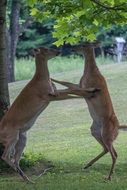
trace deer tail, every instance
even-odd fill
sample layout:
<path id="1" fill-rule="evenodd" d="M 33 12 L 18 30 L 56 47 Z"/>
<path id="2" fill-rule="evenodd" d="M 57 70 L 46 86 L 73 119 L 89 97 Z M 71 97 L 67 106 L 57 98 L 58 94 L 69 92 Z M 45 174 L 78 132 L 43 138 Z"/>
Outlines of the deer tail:
<path id="1" fill-rule="evenodd" d="M 127 125 L 119 125 L 119 130 L 122 130 L 127 131 Z"/>

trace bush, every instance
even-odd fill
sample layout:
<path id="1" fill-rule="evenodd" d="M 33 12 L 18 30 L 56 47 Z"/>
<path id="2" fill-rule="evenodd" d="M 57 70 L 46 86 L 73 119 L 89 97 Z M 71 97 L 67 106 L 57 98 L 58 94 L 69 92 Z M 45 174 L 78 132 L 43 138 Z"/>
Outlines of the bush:
<path id="1" fill-rule="evenodd" d="M 45 159 L 42 155 L 43 154 L 37 153 L 39 154 L 34 154 L 32 152 L 24 154 L 23 155 L 23 156 L 20 162 L 20 165 L 23 170 L 29 170 L 27 169 L 33 170 L 33 167 L 35 171 L 37 166 L 38 169 L 38 165 L 39 166 L 41 165 L 40 169 L 42 170 L 44 168 L 51 167 L 53 166 L 51 162 L 46 160 Z M 1 159 L 0 160 L 0 173 L 7 173 L 9 172 L 10 173 L 15 171 L 7 164 Z"/>

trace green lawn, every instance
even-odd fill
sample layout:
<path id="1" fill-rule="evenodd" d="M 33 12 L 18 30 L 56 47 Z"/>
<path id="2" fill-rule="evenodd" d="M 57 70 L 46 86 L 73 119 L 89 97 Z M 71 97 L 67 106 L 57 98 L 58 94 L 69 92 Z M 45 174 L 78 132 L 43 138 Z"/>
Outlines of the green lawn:
<path id="1" fill-rule="evenodd" d="M 63 57 L 59 56 L 54 58 L 50 60 L 48 64 L 50 72 L 53 73 L 58 73 L 65 72 L 73 70 L 73 71 L 78 69 L 82 69 L 84 62 L 83 64 L 83 60 L 81 56 L 75 56 L 75 58 L 72 54 L 70 57 Z M 34 72 L 35 64 L 35 62 L 33 58 L 25 59 L 24 58 L 16 60 L 15 69 L 15 77 L 17 81 L 25 80 L 31 78 Z M 113 63 L 115 62 L 112 59 L 108 58 L 99 57 L 98 56 L 97 61 L 99 65 Z"/>
<path id="2" fill-rule="evenodd" d="M 104 177 L 108 174 L 111 163 L 111 156 L 108 154 L 101 159 L 93 166 L 89 169 L 85 171 L 82 171 L 82 166 L 95 156 L 101 151 L 101 147 L 91 135 L 90 132 L 91 119 L 89 115 L 86 103 L 82 98 L 77 100 L 69 100 L 58 102 L 52 102 L 49 106 L 40 116 L 33 127 L 28 133 L 28 141 L 25 153 L 32 156 L 40 156 L 44 162 L 53 164 L 54 168 L 49 172 L 37 180 L 35 184 L 25 184 L 18 175 L 12 172 L 11 174 L 3 173 L 0 179 L 0 190 L 72 190 L 111 190 L 127 190 L 127 132 L 120 132 L 119 136 L 114 144 L 119 156 L 117 162 L 115 172 L 111 182 L 105 182 Z M 127 64 L 110 64 L 106 65 L 101 65 L 100 69 L 106 78 L 116 113 L 121 123 L 127 123 Z M 81 69 L 72 71 L 64 71 L 66 72 L 52 74 L 52 77 L 69 81 L 78 82 L 82 72 L 82 67 Z M 10 94 L 12 102 L 19 92 L 23 88 L 27 81 L 20 81 L 22 82 L 17 82 L 10 85 Z M 34 180 L 37 174 L 43 170 L 43 163 L 38 163 L 35 167 L 26 171 L 29 176 Z"/>

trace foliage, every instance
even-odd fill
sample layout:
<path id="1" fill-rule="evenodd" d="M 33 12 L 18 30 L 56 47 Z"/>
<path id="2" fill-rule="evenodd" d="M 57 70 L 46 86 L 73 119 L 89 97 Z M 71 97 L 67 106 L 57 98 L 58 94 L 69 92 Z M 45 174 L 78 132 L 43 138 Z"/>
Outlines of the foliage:
<path id="1" fill-rule="evenodd" d="M 41 46 L 47 44 L 49 45 L 50 47 L 53 41 L 51 34 L 52 28 L 53 23 L 49 20 L 48 22 L 44 22 L 43 25 L 35 21 L 35 19 L 30 16 L 30 10 L 27 4 L 26 5 L 26 0 L 21 0 L 23 1 L 20 1 L 21 6 L 19 18 L 19 32 L 18 30 L 19 36 L 19 40 L 17 45 L 16 56 L 17 57 L 28 57 L 30 53 L 30 50 L 39 46 Z M 13 1 L 14 0 L 8 0 L 7 9 L 6 19 L 7 25 L 7 29 L 10 30 L 10 17 L 12 9 L 11 5 Z"/>
<path id="2" fill-rule="evenodd" d="M 38 165 L 41 165 L 42 168 L 42 166 L 46 167 L 51 166 L 53 165 L 51 163 L 46 161 L 41 153 L 36 154 L 32 152 L 27 153 L 23 154 L 22 158 L 20 162 L 20 165 L 23 170 L 34 169 L 34 167 L 38 167 Z M 0 174 L 4 174 L 6 175 L 8 173 L 12 173 L 15 171 L 1 159 L 0 160 Z"/>
<path id="3" fill-rule="evenodd" d="M 31 22 L 30 26 L 26 28 L 20 36 L 19 41 L 17 47 L 17 53 L 16 55 L 18 58 L 24 56 L 22 57 L 26 57 L 30 56 L 30 53 L 31 49 L 46 45 L 49 47 L 50 47 L 53 41 L 53 39 L 51 35 L 52 27 L 51 29 L 50 23 L 46 23 L 42 25 L 42 24 L 35 22 L 33 21 L 35 20 L 31 20 Z"/>
<path id="4" fill-rule="evenodd" d="M 19 19 L 20 27 L 20 34 L 16 52 L 16 55 L 18 58 L 23 57 L 29 57 L 30 53 L 30 50 L 39 46 L 46 46 L 51 47 L 53 43 L 56 40 L 57 36 L 55 38 L 55 33 L 58 33 L 58 29 L 59 31 L 59 42 L 63 43 L 63 38 L 65 33 L 65 38 L 69 39 L 71 43 L 75 43 L 76 41 L 75 40 L 80 41 L 82 37 L 80 36 L 86 36 L 86 35 L 83 28 L 83 31 L 81 35 L 81 27 L 76 26 L 73 26 L 78 28 L 77 32 L 75 32 L 71 31 L 71 26 L 77 24 L 78 26 L 81 22 L 76 21 L 81 19 L 83 23 L 82 27 L 84 27 L 84 22 L 86 23 L 86 27 L 85 28 L 89 25 L 90 26 L 91 22 L 88 23 L 88 17 L 86 20 L 83 10 L 81 11 L 82 15 L 78 15 L 78 18 L 72 22 L 71 16 L 70 19 L 70 28 L 66 26 L 66 21 L 64 26 L 63 20 L 61 24 L 61 25 L 62 26 L 57 28 L 58 22 L 57 24 L 57 19 L 55 15 L 53 17 L 53 11 L 51 16 L 49 11 L 48 10 L 48 6 L 50 11 L 51 9 L 48 4 L 54 1 L 39 1 L 35 6 L 35 1 L 33 0 L 34 1 L 26 0 L 29 1 L 30 8 L 28 5 L 25 0 L 24 0 L 20 3 L 22 4 L 20 14 L 20 21 Z M 106 29 L 99 24 L 97 27 L 99 27 L 99 30 L 93 34 L 89 33 L 91 37 L 96 35 L 97 39 L 101 40 L 104 47 L 107 46 L 111 45 L 113 42 L 113 37 L 119 35 L 117 36 L 121 35 L 127 39 L 127 25 L 122 26 L 118 25 L 113 25 L 106 30 Z M 7 26 L 9 29 L 10 22 L 9 17 L 10 19 L 11 5 L 11 0 L 8 1 L 7 14 Z M 38 11 L 45 9 L 43 8 L 47 9 L 47 17 L 44 13 Z M 85 9 L 86 11 L 86 7 L 90 6 L 88 2 L 90 1 L 88 0 L 83 2 L 85 2 Z M 65 5 L 67 3 L 69 10 L 69 4 L 73 2 L 74 1 L 65 1 Z M 61 17 L 60 15 L 58 19 L 64 18 L 63 12 L 61 12 Z M 66 47 L 64 44 L 63 51 L 66 56 Z M 79 2 L 78 6 L 75 11 L 82 8 L 79 7 L 80 1 L 76 1 Z M 60 8 L 60 2 L 59 4 L 58 2 L 57 13 Z M 30 10 L 32 15 L 35 15 L 35 16 L 31 17 L 30 14 Z M 54 31 L 53 27 L 56 28 L 54 33 L 52 32 Z M 56 6 L 55 2 L 54 4 L 54 8 Z M 70 15 L 71 13 L 71 6 L 70 8 Z M 53 33 L 54 35 L 54 39 L 52 35 L 52 34 Z M 35 18 L 36 15 L 37 19 L 36 21 Z M 94 22 L 94 24 L 97 23 L 98 22 Z M 75 42 L 71 42 L 71 40 L 74 41 Z M 88 29 L 91 30 L 91 27 Z M 65 15 L 69 15 L 69 13 L 67 14 Z M 66 8 L 67 6 L 63 7 Z M 61 9 L 63 8 L 62 6 Z"/>
<path id="5" fill-rule="evenodd" d="M 38 21 L 42 21 L 53 18 L 55 20 L 53 36 L 53 37 L 58 39 L 55 44 L 58 46 L 64 43 L 64 42 L 68 43 L 73 44 L 82 40 L 92 41 L 96 39 L 96 35 L 97 33 L 102 27 L 109 28 L 114 24 L 115 25 L 121 25 L 126 24 L 127 10 L 127 4 L 126 0 L 121 0 L 119 1 L 113 0 L 62 0 L 27 0 L 29 5 L 33 8 L 31 10 L 31 15 L 37 17 Z"/>
<path id="6" fill-rule="evenodd" d="M 31 0 L 27 0 L 30 6 L 27 5 L 25 0 L 24 0 L 20 3 L 22 3 L 20 14 L 20 32 L 19 41 L 17 47 L 16 55 L 18 58 L 23 57 L 29 57 L 30 53 L 30 50 L 39 46 L 46 46 L 51 47 L 54 41 L 55 43 L 57 36 L 55 38 L 55 36 L 59 31 L 59 42 L 65 40 L 61 38 L 65 38 L 71 40 L 66 42 L 74 43 L 76 42 L 75 40 L 79 41 L 85 37 L 86 36 L 87 36 L 85 32 L 84 33 L 85 28 L 89 25 L 89 30 L 91 30 L 91 28 L 90 23 L 94 27 L 95 23 L 97 25 L 97 22 L 94 22 L 94 25 L 93 25 L 90 20 L 88 24 L 88 17 L 86 20 L 85 16 L 86 13 L 83 12 L 83 10 L 81 11 L 82 15 L 78 15 L 78 18 L 72 20 L 71 15 L 69 23 L 70 21 L 69 27 L 66 27 L 66 22 L 65 23 L 65 25 L 62 20 L 61 23 L 61 27 L 56 27 L 58 26 L 57 19 L 57 15 L 55 16 L 48 11 L 53 9 L 51 9 L 50 4 L 54 2 L 55 1 L 35 1 L 39 3 L 34 4 L 35 0 L 29 1 Z M 103 46 L 106 46 L 113 43 L 113 36 L 118 34 L 119 35 L 123 35 L 127 40 L 127 33 L 126 35 L 127 28 L 125 24 L 125 26 L 113 25 L 106 30 L 106 29 L 99 24 L 97 27 L 99 27 L 99 31 L 93 33 L 89 33 L 89 37 L 97 35 L 97 39 L 101 40 L 103 42 Z M 10 4 L 11 0 L 8 1 L 7 18 L 7 26 L 9 26 L 9 19 L 11 8 Z M 57 12 L 62 15 L 58 15 L 58 19 L 62 18 L 66 21 L 66 19 L 64 17 L 63 12 L 59 13 L 58 11 L 60 11 L 63 7 L 63 6 L 62 5 L 60 10 L 60 3 L 58 3 Z M 72 27 L 72 23 L 74 26 L 75 24 L 80 25 L 80 22 L 77 21 L 81 19 L 83 28 L 85 24 L 85 27 L 81 33 L 81 27 L 79 26 Z M 84 11 L 92 4 L 88 3 L 91 0 L 88 0 L 83 2 L 85 2 L 85 7 Z M 74 10 L 78 12 L 78 9 L 82 9 L 83 8 L 79 6 L 81 2 L 79 1 L 75 1 L 78 2 L 78 7 Z M 69 3 L 73 4 L 73 1 L 63 1 L 68 5 L 68 10 L 69 8 Z M 65 52 L 67 47 L 63 47 L 63 51 Z M 53 7 L 55 7 L 57 2 L 56 0 Z M 71 12 L 71 6 L 70 8 L 70 14 L 74 15 Z M 47 13 L 44 12 L 45 9 L 47 9 Z M 30 16 L 30 12 L 31 10 L 31 15 L 36 15 L 34 16 Z M 69 17 L 69 12 L 68 14 L 66 13 L 67 17 Z M 73 30 L 77 31 L 76 32 L 70 31 Z M 98 19 L 95 16 L 96 20 Z M 77 27 L 78 29 L 74 29 Z M 54 34 L 52 37 L 52 33 Z M 84 36 L 83 38 L 80 36 Z M 64 7 L 65 9 L 67 6 Z M 63 2 L 62 0 L 61 3 Z M 65 37 L 64 36 L 65 33 Z"/>
<path id="7" fill-rule="evenodd" d="M 127 42 L 127 25 L 121 26 L 115 25 L 113 25 L 108 29 L 101 28 L 99 32 L 97 34 L 97 39 L 102 42 L 103 47 L 110 46 L 112 46 L 115 42 L 115 37 L 119 37 L 119 36 L 123 37 Z"/>

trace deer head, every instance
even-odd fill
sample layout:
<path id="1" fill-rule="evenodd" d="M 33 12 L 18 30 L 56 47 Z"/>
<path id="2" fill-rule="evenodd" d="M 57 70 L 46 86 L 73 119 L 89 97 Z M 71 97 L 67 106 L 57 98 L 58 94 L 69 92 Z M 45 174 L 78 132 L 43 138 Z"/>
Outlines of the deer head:
<path id="1" fill-rule="evenodd" d="M 49 59 L 53 58 L 61 53 L 59 52 L 61 51 L 54 49 L 50 49 L 52 48 L 48 49 L 50 48 L 41 47 L 40 48 L 34 49 L 35 56 L 38 56 L 42 58 L 43 59 L 49 60 Z"/>
<path id="2" fill-rule="evenodd" d="M 72 52 L 74 52 L 80 54 L 84 54 L 84 51 L 88 51 L 87 50 L 96 48 L 100 47 L 100 42 L 84 42 L 84 43 L 77 45 L 76 45 L 72 47 Z"/>

